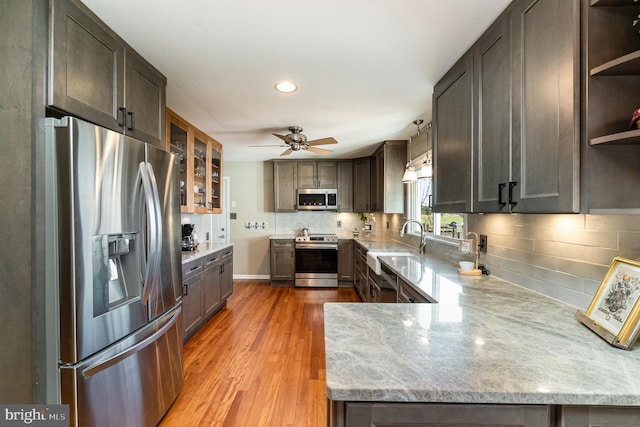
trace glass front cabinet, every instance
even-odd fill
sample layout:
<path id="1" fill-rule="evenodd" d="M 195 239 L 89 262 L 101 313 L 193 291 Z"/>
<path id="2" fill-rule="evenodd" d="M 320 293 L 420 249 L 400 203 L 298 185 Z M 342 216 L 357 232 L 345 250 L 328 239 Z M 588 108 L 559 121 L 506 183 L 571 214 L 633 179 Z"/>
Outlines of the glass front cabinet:
<path id="1" fill-rule="evenodd" d="M 167 109 L 167 149 L 177 156 L 180 167 L 180 200 L 182 213 L 222 213 L 221 194 L 222 188 L 221 184 L 222 170 L 222 145 L 190 124 L 171 110 Z"/>

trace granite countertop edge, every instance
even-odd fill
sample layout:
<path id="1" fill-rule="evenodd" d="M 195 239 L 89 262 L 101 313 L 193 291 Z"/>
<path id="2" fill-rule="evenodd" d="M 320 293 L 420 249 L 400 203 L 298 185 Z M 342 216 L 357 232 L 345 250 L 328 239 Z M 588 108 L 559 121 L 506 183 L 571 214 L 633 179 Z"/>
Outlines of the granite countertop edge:
<path id="1" fill-rule="evenodd" d="M 233 247 L 233 243 L 227 242 L 210 242 L 206 243 L 203 243 L 199 245 L 197 250 L 193 251 L 182 251 L 182 265 L 187 263 L 198 259 L 204 257 L 208 255 L 228 248 Z"/>

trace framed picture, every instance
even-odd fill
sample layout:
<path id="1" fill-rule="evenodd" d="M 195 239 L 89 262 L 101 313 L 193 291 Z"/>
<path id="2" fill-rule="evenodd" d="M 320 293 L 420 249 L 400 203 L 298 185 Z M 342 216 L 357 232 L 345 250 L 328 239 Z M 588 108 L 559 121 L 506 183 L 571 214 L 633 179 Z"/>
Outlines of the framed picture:
<path id="1" fill-rule="evenodd" d="M 619 257 L 615 257 L 605 277 L 585 313 L 578 311 L 576 318 L 611 344 L 628 350 L 634 343 L 639 333 L 640 303 L 640 262 L 626 259 Z"/>

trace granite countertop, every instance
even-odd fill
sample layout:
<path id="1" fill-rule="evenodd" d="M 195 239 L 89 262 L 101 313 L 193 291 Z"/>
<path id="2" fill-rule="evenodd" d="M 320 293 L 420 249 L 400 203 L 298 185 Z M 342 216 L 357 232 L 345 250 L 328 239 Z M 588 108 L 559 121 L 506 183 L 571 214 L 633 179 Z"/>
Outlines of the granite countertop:
<path id="1" fill-rule="evenodd" d="M 381 257 L 381 261 L 417 289 L 439 301 L 434 304 L 395 304 L 329 303 L 324 305 L 327 397 L 337 401 L 367 401 L 595 405 L 640 405 L 640 382 L 636 379 L 640 368 L 640 348 L 628 351 L 612 347 L 573 318 L 577 308 L 490 276 L 460 276 L 454 264 L 426 256 L 409 257 Z"/>
<path id="2" fill-rule="evenodd" d="M 184 264 L 202 257 L 206 256 L 210 254 L 233 246 L 233 243 L 217 242 L 210 242 L 206 243 L 201 243 L 196 251 L 182 251 L 182 264 Z"/>
<path id="3" fill-rule="evenodd" d="M 368 251 L 375 252 L 413 252 L 418 256 L 418 248 L 406 245 L 405 244 L 388 239 L 384 239 L 378 238 L 379 239 L 364 238 L 360 237 L 358 238 L 353 238 L 353 240 Z"/>
<path id="4" fill-rule="evenodd" d="M 269 238 L 271 240 L 276 240 L 280 239 L 285 240 L 291 240 L 295 239 L 295 234 L 291 233 L 292 234 L 278 234 L 270 235 Z"/>

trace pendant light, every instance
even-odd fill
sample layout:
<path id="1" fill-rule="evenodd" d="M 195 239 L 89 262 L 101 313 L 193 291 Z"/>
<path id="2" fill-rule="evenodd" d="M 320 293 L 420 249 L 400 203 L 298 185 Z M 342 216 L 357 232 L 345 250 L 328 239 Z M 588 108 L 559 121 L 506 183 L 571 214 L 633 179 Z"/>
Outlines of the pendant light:
<path id="1" fill-rule="evenodd" d="M 432 178 L 433 174 L 431 152 L 427 152 L 427 157 L 424 162 L 418 170 L 417 173 L 417 179 L 428 179 Z"/>
<path id="2" fill-rule="evenodd" d="M 409 140 L 409 160 L 406 165 L 404 175 L 403 173 L 402 182 L 405 183 L 411 183 L 416 182 L 418 178 L 415 166 L 411 158 L 411 143 L 413 136 Z M 421 131 L 420 126 L 423 122 L 422 118 L 412 121 L 417 126 L 418 130 L 418 136 Z"/>
<path id="3" fill-rule="evenodd" d="M 405 171 L 402 178 L 402 182 L 405 183 L 412 183 L 417 181 L 417 173 L 415 169 L 415 167 L 412 161 L 408 161 L 406 165 Z"/>
<path id="4" fill-rule="evenodd" d="M 432 150 L 430 150 L 426 153 L 426 157 L 423 163 L 417 171 L 417 179 L 428 179 L 432 178 L 433 174 L 432 159 Z M 431 132 L 431 122 L 426 127 L 427 132 Z"/>

